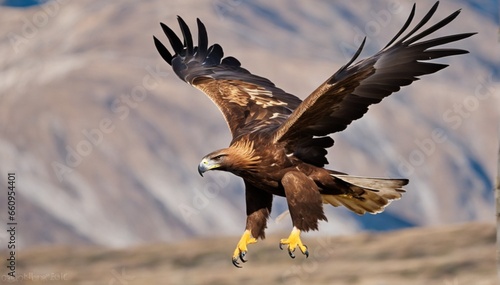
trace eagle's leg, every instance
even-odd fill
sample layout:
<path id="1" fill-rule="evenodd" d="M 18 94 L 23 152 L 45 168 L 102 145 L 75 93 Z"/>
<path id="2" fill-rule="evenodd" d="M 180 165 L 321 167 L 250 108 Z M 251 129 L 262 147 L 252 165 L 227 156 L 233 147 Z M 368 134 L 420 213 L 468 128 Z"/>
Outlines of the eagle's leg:
<path id="1" fill-rule="evenodd" d="M 241 268 L 238 261 L 246 262 L 245 257 L 248 251 L 247 245 L 250 244 L 256 243 L 258 238 L 265 239 L 265 229 L 267 224 L 267 220 L 270 214 L 272 205 L 272 194 L 271 194 L 256 187 L 245 181 L 245 189 L 246 201 L 247 217 L 245 230 L 233 253 L 232 262 L 234 266 Z"/>
<path id="2" fill-rule="evenodd" d="M 301 231 L 318 230 L 318 220 L 326 220 L 323 210 L 322 199 L 317 185 L 313 180 L 301 172 L 297 171 L 291 171 L 286 173 L 282 179 L 282 184 L 284 188 L 293 225 L 293 230 L 288 238 L 280 240 L 280 249 L 284 245 L 288 245 L 288 250 L 290 257 L 294 258 L 296 256 L 293 253 L 298 246 L 302 253 L 308 257 L 309 253 L 306 246 L 301 241 L 300 237 Z"/>

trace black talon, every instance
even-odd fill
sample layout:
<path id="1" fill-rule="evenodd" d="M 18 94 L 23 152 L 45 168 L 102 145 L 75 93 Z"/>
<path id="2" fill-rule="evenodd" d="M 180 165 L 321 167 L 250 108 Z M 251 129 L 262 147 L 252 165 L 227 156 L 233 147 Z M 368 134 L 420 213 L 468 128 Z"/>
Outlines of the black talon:
<path id="1" fill-rule="evenodd" d="M 232 258 L 232 262 L 234 266 L 238 268 L 242 268 L 242 266 L 240 266 L 237 260 L 237 258 Z"/>
<path id="2" fill-rule="evenodd" d="M 282 248 L 283 244 L 281 243 L 279 243 L 279 246 L 280 250 L 283 250 L 283 246 Z"/>
<path id="3" fill-rule="evenodd" d="M 246 252 L 241 252 L 239 256 L 241 261 L 244 263 L 248 261 L 243 258 L 246 256 Z"/>
<path id="4" fill-rule="evenodd" d="M 305 250 L 304 254 L 306 257 L 307 259 L 309 257 L 309 253 L 308 248 L 305 244 L 304 246 L 306 247 L 306 252 Z"/>
<path id="5" fill-rule="evenodd" d="M 289 249 L 288 252 L 289 252 L 289 256 L 293 259 L 295 258 L 295 255 L 292 253 L 294 252 Z"/>

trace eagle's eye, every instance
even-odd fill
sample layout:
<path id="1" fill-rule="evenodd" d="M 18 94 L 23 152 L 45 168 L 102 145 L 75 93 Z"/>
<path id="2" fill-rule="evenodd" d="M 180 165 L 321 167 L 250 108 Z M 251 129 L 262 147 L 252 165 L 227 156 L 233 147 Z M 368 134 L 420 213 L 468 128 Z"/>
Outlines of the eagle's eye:
<path id="1" fill-rule="evenodd" d="M 212 159 L 212 160 L 217 161 L 221 160 L 223 157 L 227 156 L 227 154 L 221 154 L 214 156 Z"/>

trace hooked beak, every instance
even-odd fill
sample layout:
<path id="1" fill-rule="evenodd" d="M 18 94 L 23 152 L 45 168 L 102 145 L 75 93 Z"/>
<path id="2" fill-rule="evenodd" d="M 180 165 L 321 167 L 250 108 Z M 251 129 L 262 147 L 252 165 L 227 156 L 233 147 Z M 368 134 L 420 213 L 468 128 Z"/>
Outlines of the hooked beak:
<path id="1" fill-rule="evenodd" d="M 220 167 L 220 165 L 207 158 L 203 158 L 199 165 L 198 166 L 198 170 L 199 174 L 203 177 L 203 173 L 204 173 L 207 171 Z"/>

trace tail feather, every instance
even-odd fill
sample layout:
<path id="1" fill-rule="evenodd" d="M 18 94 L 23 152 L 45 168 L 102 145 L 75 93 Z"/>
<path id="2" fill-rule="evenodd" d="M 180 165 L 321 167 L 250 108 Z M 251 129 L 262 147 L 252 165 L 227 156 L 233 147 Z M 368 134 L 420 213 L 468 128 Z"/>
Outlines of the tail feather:
<path id="1" fill-rule="evenodd" d="M 362 215 L 368 212 L 374 214 L 382 212 L 386 206 L 390 204 L 391 201 L 399 199 L 405 191 L 402 187 L 408 183 L 408 179 L 395 179 L 373 178 L 336 174 L 330 174 L 334 179 L 338 179 L 348 184 L 344 194 L 336 195 L 326 194 L 322 195 L 323 203 L 332 205 L 336 207 L 342 205 L 346 207 L 357 214 Z"/>

